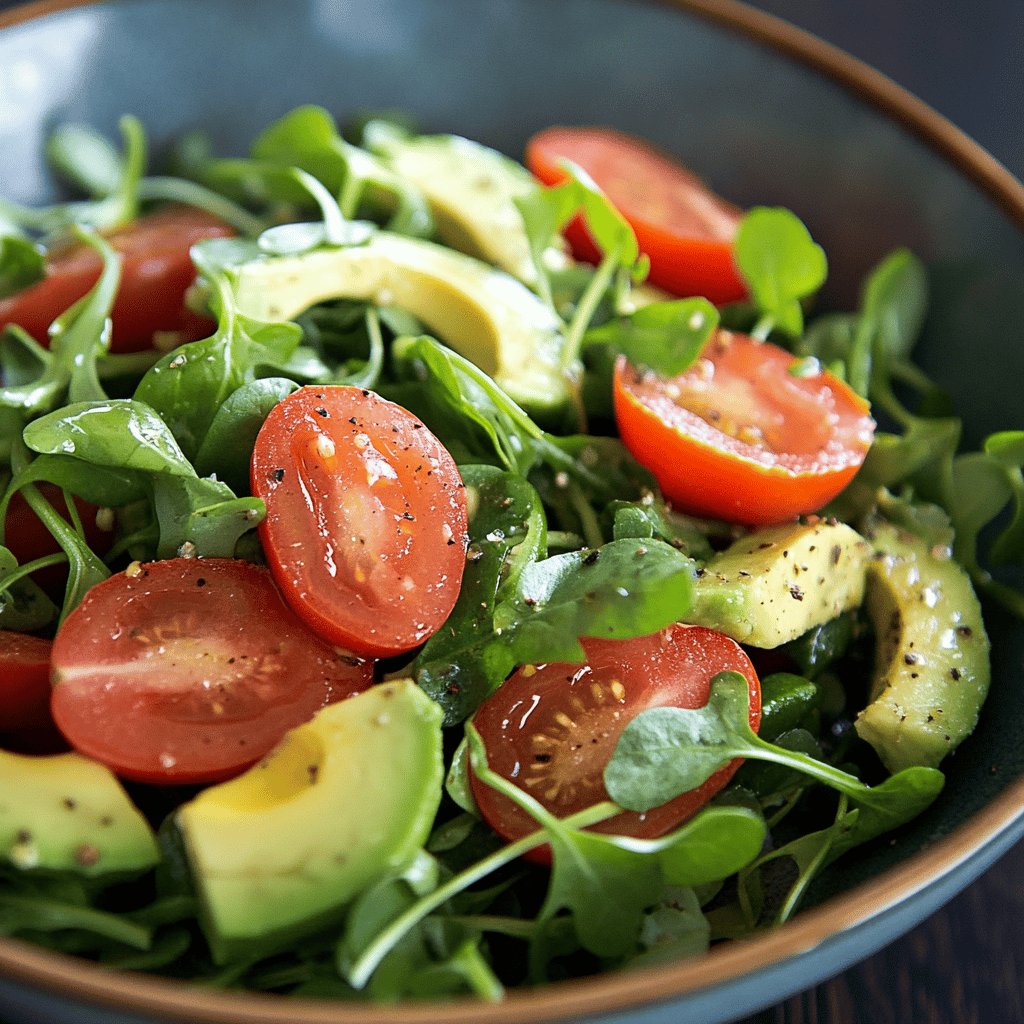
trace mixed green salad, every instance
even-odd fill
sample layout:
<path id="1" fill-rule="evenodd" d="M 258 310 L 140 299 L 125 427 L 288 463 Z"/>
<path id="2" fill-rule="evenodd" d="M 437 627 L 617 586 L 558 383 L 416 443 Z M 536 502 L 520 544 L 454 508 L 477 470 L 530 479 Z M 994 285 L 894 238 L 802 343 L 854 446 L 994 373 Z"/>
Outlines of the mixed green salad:
<path id="1" fill-rule="evenodd" d="M 991 674 L 979 595 L 1024 618 L 1024 596 L 992 573 L 1024 561 L 1024 430 L 1004 430 L 967 453 L 946 394 L 911 359 L 927 311 L 928 272 L 909 250 L 880 255 L 853 312 L 813 312 L 828 260 L 795 214 L 775 208 L 738 211 L 645 143 L 605 129 L 551 129 L 532 140 L 525 167 L 466 138 L 420 134 L 400 117 L 363 117 L 343 134 L 326 110 L 304 106 L 267 127 L 244 158 L 219 157 L 201 133 L 180 139 L 162 176 L 149 173 L 144 128 L 125 116 L 120 147 L 89 128 L 65 125 L 47 143 L 53 170 L 83 197 L 39 208 L 0 205 L 0 932 L 123 969 L 157 972 L 209 986 L 385 1001 L 466 993 L 497 1000 L 507 988 L 674 960 L 786 921 L 820 872 L 853 849 L 893 833 L 941 796 L 944 760 L 975 727 Z"/>

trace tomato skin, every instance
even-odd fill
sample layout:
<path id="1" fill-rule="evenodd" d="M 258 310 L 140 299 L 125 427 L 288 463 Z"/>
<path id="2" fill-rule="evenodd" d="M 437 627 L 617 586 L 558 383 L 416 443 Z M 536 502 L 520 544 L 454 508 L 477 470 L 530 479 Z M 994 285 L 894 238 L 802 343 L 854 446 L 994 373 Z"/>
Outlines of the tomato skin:
<path id="1" fill-rule="evenodd" d="M 602 774 L 624 727 L 640 712 L 658 706 L 697 708 L 707 704 L 712 676 L 724 670 L 740 671 L 747 679 L 750 693 L 750 726 L 756 730 L 760 722 L 760 683 L 751 663 L 739 645 L 721 633 L 702 627 L 678 624 L 653 635 L 627 640 L 582 640 L 588 658 L 584 665 L 552 664 L 519 668 L 477 711 L 473 721 L 486 746 L 489 767 L 522 788 L 560 818 L 607 799 Z M 727 784 L 741 762 L 737 760 L 720 770 L 699 787 L 645 813 L 625 812 L 592 827 L 594 831 L 651 838 L 667 833 L 694 814 Z M 471 791 L 486 822 L 509 843 L 538 829 L 535 821 L 508 799 L 484 784 L 470 771 Z M 545 847 L 532 851 L 528 858 L 546 864 L 551 852 Z"/>
<path id="2" fill-rule="evenodd" d="M 555 185 L 568 177 L 560 162 L 567 159 L 580 166 L 591 176 L 634 229 L 641 252 L 651 259 L 649 282 L 679 296 L 702 295 L 718 305 L 745 298 L 746 289 L 733 261 L 733 240 L 743 212 L 714 194 L 691 172 L 644 141 L 612 129 L 554 126 L 536 134 L 526 145 L 526 164 L 544 184 Z M 566 236 L 577 258 L 596 263 L 601 256 L 580 217 L 567 226 Z"/>
<path id="3" fill-rule="evenodd" d="M 290 728 L 308 721 L 318 709 L 365 689 L 372 683 L 372 667 L 318 639 L 286 606 L 267 571 L 238 559 L 174 559 L 137 566 L 92 588 L 57 633 L 52 650 L 53 719 L 75 749 L 102 762 L 127 779 L 163 784 L 214 782 L 237 773 L 265 755 Z"/>
<path id="4" fill-rule="evenodd" d="M 294 611 L 319 635 L 366 656 L 388 656 L 407 652 L 425 641 L 444 623 L 458 598 L 465 561 L 468 519 L 465 492 L 456 464 L 438 440 L 410 412 L 365 389 L 338 386 L 302 388 L 275 406 L 257 437 L 251 467 L 252 492 L 266 503 L 267 515 L 259 531 L 274 578 Z"/>
<path id="5" fill-rule="evenodd" d="M 112 352 L 140 351 L 152 347 L 154 332 L 174 332 L 182 342 L 208 336 L 215 325 L 209 319 L 196 315 L 184 305 L 184 294 L 195 278 L 195 269 L 188 254 L 192 245 L 204 239 L 234 234 L 233 229 L 200 209 L 174 205 L 142 217 L 109 235 L 108 240 L 123 260 L 122 278 L 112 311 Z M 41 344 L 48 344 L 50 323 L 88 292 L 97 281 L 103 264 L 98 254 L 87 246 L 76 244 L 56 248 L 46 255 L 47 276 L 42 281 L 0 302 L 0 329 L 11 322 L 19 325 Z"/>
<path id="6" fill-rule="evenodd" d="M 0 733 L 45 727 L 50 721 L 50 663 L 51 641 L 30 635 L 0 629 Z"/>
<path id="7" fill-rule="evenodd" d="M 842 490 L 859 469 L 871 444 L 874 426 L 867 403 L 843 382 L 824 371 L 801 377 L 790 372 L 795 358 L 780 347 L 721 330 L 706 348 L 695 366 L 671 380 L 640 372 L 621 359 L 617 364 L 614 382 L 614 407 L 619 434 L 632 455 L 653 472 L 666 497 L 682 511 L 753 526 L 784 522 L 818 510 Z"/>

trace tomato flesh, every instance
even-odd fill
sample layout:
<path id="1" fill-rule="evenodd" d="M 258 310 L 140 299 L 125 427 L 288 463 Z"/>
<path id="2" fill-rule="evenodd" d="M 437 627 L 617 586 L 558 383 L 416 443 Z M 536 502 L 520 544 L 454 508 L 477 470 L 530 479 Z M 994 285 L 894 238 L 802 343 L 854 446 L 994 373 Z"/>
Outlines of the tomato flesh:
<path id="1" fill-rule="evenodd" d="M 209 319 L 196 315 L 184 305 L 184 294 L 196 277 L 189 251 L 192 245 L 204 239 L 234 234 L 232 228 L 202 210 L 174 205 L 143 217 L 109 235 L 108 240 L 123 260 L 122 277 L 112 311 L 111 350 L 125 352 L 152 348 L 156 332 L 172 333 L 179 344 L 209 335 L 215 325 Z M 50 324 L 91 289 L 99 278 L 103 261 L 89 246 L 77 244 L 56 248 L 47 255 L 45 279 L 0 302 L 0 328 L 12 323 L 19 325 L 41 344 L 48 344 Z"/>
<path id="2" fill-rule="evenodd" d="M 289 729 L 309 720 L 318 709 L 365 689 L 372 682 L 372 667 L 329 645 L 310 632 L 285 604 L 267 571 L 241 560 L 180 558 L 151 563 L 118 574 L 91 589 L 58 631 L 52 650 L 52 714 L 58 726 L 75 749 L 102 762 L 126 778 L 159 783 L 213 782 L 237 773 L 267 753 Z"/>
<path id="3" fill-rule="evenodd" d="M 0 629 L 0 732 L 5 732 L 44 727 L 50 720 L 50 640 Z"/>
<path id="4" fill-rule="evenodd" d="M 301 389 L 275 406 L 258 435 L 252 458 L 252 492 L 264 500 L 268 513 L 259 530 L 273 575 L 291 606 L 317 634 L 367 656 L 385 656 L 408 652 L 431 636 L 447 619 L 459 594 L 466 551 L 467 511 L 464 487 L 453 459 L 436 438 L 411 413 L 367 390 L 339 387 Z"/>
<path id="5" fill-rule="evenodd" d="M 531 795 L 560 818 L 607 799 L 602 775 L 623 729 L 640 712 L 658 706 L 697 708 L 707 704 L 712 676 L 723 671 L 740 671 L 749 682 L 751 727 L 757 730 L 760 720 L 760 684 L 753 666 L 739 645 L 721 633 L 701 627 L 678 624 L 653 635 L 629 640 L 584 640 L 585 665 L 552 664 L 522 667 L 478 708 L 473 721 L 486 746 L 489 767 Z M 663 835 L 694 814 L 725 786 L 740 764 L 738 760 L 718 771 L 699 787 L 644 813 L 624 812 L 593 827 L 595 831 L 649 838 Z M 510 800 L 484 784 L 470 771 L 472 793 L 485 820 L 503 838 L 512 842 L 538 829 L 535 821 Z M 546 847 L 534 852 L 532 858 L 544 862 L 550 855 Z"/>
<path id="6" fill-rule="evenodd" d="M 777 346 L 720 330 L 693 367 L 671 380 L 639 370 L 622 360 L 617 364 L 614 385 L 615 415 L 620 436 L 631 453 L 654 474 L 667 498 L 683 511 L 750 525 L 767 525 L 816 511 L 840 492 L 860 467 L 872 442 L 874 426 L 867 402 L 831 374 L 817 370 L 806 375 L 793 373 L 795 357 Z"/>
<path id="7" fill-rule="evenodd" d="M 732 244 L 743 212 L 713 193 L 689 170 L 640 139 L 610 129 L 583 127 L 551 127 L 535 135 L 526 146 L 526 164 L 541 181 L 552 186 L 568 177 L 561 161 L 568 160 L 585 169 L 634 229 L 641 252 L 650 257 L 650 282 L 676 295 L 702 295 L 718 305 L 742 299 L 747 290 L 734 265 Z M 569 224 L 565 234 L 577 258 L 596 263 L 601 255 L 580 217 Z"/>

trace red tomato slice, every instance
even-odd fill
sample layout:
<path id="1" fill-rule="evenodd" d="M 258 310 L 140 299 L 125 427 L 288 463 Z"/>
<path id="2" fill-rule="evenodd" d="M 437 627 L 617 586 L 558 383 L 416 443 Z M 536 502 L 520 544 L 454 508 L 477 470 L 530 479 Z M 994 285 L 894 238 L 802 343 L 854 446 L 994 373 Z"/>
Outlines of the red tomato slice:
<path id="1" fill-rule="evenodd" d="M 176 559 L 136 566 L 92 588 L 57 633 L 52 652 L 52 716 L 73 747 L 130 779 L 167 784 L 217 781 L 240 771 L 268 752 L 290 728 L 309 720 L 318 709 L 367 688 L 371 683 L 373 667 L 329 645 L 310 632 L 285 604 L 266 570 L 236 559 Z"/>
<path id="2" fill-rule="evenodd" d="M 749 658 L 735 641 L 711 629 L 678 624 L 651 636 L 627 640 L 584 640 L 587 662 L 583 665 L 552 664 L 518 669 L 478 710 L 473 721 L 486 746 L 489 767 L 523 789 L 560 818 L 607 799 L 602 776 L 623 728 L 640 712 L 658 706 L 697 708 L 707 704 L 712 676 L 727 670 L 742 672 L 750 687 L 750 726 L 756 730 L 760 722 L 760 684 Z M 661 836 L 695 813 L 725 786 L 740 764 L 738 760 L 720 770 L 699 787 L 645 813 L 625 812 L 593 827 L 595 831 L 647 838 Z M 537 829 L 536 822 L 512 802 L 469 773 L 473 795 L 486 822 L 510 843 Z M 531 859 L 545 862 L 551 855 L 546 847 L 533 852 Z"/>
<path id="3" fill-rule="evenodd" d="M 670 292 L 681 296 L 702 295 L 718 305 L 744 298 L 746 290 L 733 262 L 733 241 L 743 211 L 715 195 L 689 170 L 640 139 L 610 129 L 579 127 L 551 127 L 535 135 L 526 146 L 526 163 L 539 179 L 550 186 L 567 178 L 560 161 L 569 160 L 580 166 L 592 177 L 634 229 L 641 252 L 651 258 L 649 281 Z M 579 217 L 570 224 L 565 234 L 578 258 L 595 263 L 601 256 Z"/>
<path id="4" fill-rule="evenodd" d="M 467 511 L 464 487 L 453 459 L 432 433 L 408 411 L 364 389 L 339 387 L 303 387 L 274 407 L 257 437 L 251 465 L 252 492 L 264 500 L 268 513 L 259 530 L 272 572 L 290 605 L 317 634 L 365 655 L 388 656 L 410 651 L 439 629 L 450 613 L 460 590 L 466 550 Z"/>
<path id="5" fill-rule="evenodd" d="M 0 732 L 4 732 L 42 727 L 50 721 L 50 640 L 0 629 Z"/>
<path id="6" fill-rule="evenodd" d="M 234 234 L 232 228 L 201 210 L 174 205 L 143 217 L 111 234 L 107 239 L 123 259 L 122 278 L 112 312 L 112 350 L 122 352 L 137 351 L 152 347 L 155 332 L 174 333 L 182 343 L 209 335 L 214 327 L 213 322 L 192 312 L 184 305 L 184 294 L 196 277 L 189 253 L 191 246 L 204 239 Z M 84 296 L 97 281 L 103 264 L 98 254 L 87 246 L 75 244 L 53 250 L 47 256 L 47 278 L 0 302 L 0 329 L 11 323 L 20 325 L 41 344 L 48 344 L 48 326 L 75 302 Z"/>
<path id="7" fill-rule="evenodd" d="M 693 367 L 671 380 L 638 370 L 622 360 L 617 364 L 614 385 L 615 413 L 620 436 L 631 453 L 654 474 L 667 497 L 678 509 L 753 526 L 781 522 L 816 511 L 842 490 L 862 464 L 872 441 L 874 426 L 868 404 L 839 379 L 822 370 L 803 375 L 793 374 L 794 356 L 777 346 L 721 330 Z"/>

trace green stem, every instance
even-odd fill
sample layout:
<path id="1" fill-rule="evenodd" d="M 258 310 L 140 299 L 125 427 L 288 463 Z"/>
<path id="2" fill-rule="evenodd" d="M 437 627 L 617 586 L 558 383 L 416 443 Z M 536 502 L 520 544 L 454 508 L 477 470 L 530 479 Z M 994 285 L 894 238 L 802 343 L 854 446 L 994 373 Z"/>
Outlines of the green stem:
<path id="1" fill-rule="evenodd" d="M 621 261 L 620 249 L 616 248 L 606 253 L 580 299 L 566 334 L 560 364 L 564 372 L 574 365 L 578 358 L 584 334 Z"/>
<path id="2" fill-rule="evenodd" d="M 235 228 L 244 235 L 255 237 L 266 227 L 263 221 L 242 207 L 218 193 L 195 182 L 168 176 L 153 176 L 144 178 L 139 182 L 138 195 L 141 200 L 183 203 L 206 211 Z"/>
<path id="3" fill-rule="evenodd" d="M 603 545 L 604 540 L 599 521 L 593 507 L 576 484 L 570 483 L 568 490 L 570 503 L 579 518 L 584 537 L 588 546 L 592 548 L 598 548 Z"/>
<path id="4" fill-rule="evenodd" d="M 788 920 L 801 900 L 804 893 L 823 865 L 834 843 L 836 835 L 835 830 L 829 830 L 828 837 L 822 844 L 821 848 L 812 860 L 803 871 L 790 890 L 776 918 L 776 923 L 781 924 Z M 840 821 L 847 811 L 848 803 L 845 794 L 840 796 L 835 822 Z"/>
<path id="5" fill-rule="evenodd" d="M 547 843 L 547 830 L 542 828 L 495 852 L 456 875 L 432 893 L 421 898 L 382 930 L 366 948 L 348 972 L 348 981 L 355 989 L 363 988 L 381 962 L 401 939 L 415 926 L 457 894 L 533 849 Z M 562 828 L 584 828 L 621 813 L 621 807 L 607 800 L 559 821 Z"/>
<path id="6" fill-rule="evenodd" d="M 757 321 L 751 331 L 750 336 L 761 341 L 766 341 L 771 333 L 775 326 L 775 317 L 768 313 L 764 313 Z"/>
<path id="7" fill-rule="evenodd" d="M 0 592 L 7 590 L 21 580 L 40 570 L 68 562 L 68 556 L 63 551 L 36 559 L 18 567 L 0 578 Z"/>
<path id="8" fill-rule="evenodd" d="M 452 915 L 445 919 L 452 923 L 483 932 L 491 932 L 525 940 L 529 940 L 537 929 L 534 921 L 519 918 L 495 915 L 479 915 Z"/>

